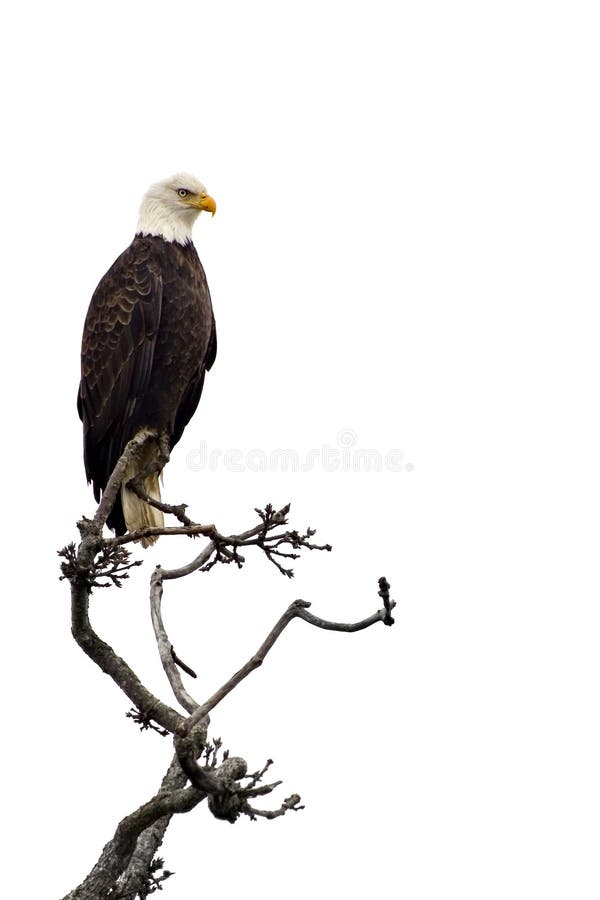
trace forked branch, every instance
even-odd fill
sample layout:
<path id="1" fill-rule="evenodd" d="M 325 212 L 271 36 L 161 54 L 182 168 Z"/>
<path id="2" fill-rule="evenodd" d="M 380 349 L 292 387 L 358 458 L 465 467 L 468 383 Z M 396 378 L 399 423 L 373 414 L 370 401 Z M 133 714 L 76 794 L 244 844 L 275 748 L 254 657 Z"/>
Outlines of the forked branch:
<path id="1" fill-rule="evenodd" d="M 302 600 L 296 600 L 290 605 L 277 622 L 254 655 L 226 682 L 209 698 L 202 704 L 198 706 L 180 727 L 179 731 L 186 732 L 208 716 L 208 714 L 252 672 L 261 666 L 267 654 L 285 629 L 294 618 L 300 618 L 316 627 L 330 630 L 349 633 L 359 631 L 369 627 L 379 621 L 389 624 L 389 610 L 385 607 L 367 618 L 355 623 L 346 623 L 332 622 L 316 616 L 309 612 L 310 602 Z M 395 605 L 395 601 L 390 600 L 390 611 Z"/>

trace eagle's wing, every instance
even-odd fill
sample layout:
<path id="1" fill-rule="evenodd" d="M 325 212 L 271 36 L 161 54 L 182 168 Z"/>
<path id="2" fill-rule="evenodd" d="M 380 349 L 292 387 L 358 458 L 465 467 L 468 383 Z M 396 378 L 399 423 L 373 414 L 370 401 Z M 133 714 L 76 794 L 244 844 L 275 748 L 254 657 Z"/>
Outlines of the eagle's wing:
<path id="1" fill-rule="evenodd" d="M 141 401 L 149 383 L 161 314 L 163 286 L 159 268 L 146 245 L 134 242 L 115 262 L 100 282 L 93 295 L 84 326 L 81 359 L 81 379 L 78 397 L 78 410 L 84 426 L 84 456 L 87 479 L 94 481 L 94 492 L 98 499 L 126 443 L 133 435 L 128 433 L 127 423 L 135 420 L 136 407 Z"/>
<path id="2" fill-rule="evenodd" d="M 217 353 L 217 336 L 215 320 L 213 314 L 212 321 L 212 326 L 209 344 L 206 356 L 205 365 L 206 371 L 210 370 L 215 361 Z"/>
<path id="3" fill-rule="evenodd" d="M 178 443 L 186 427 L 196 410 L 201 397 L 206 371 L 210 370 L 216 358 L 217 348 L 217 336 L 214 316 L 211 316 L 211 330 L 206 353 L 195 375 L 191 380 L 184 393 L 175 417 L 173 432 L 171 436 L 171 447 Z"/>

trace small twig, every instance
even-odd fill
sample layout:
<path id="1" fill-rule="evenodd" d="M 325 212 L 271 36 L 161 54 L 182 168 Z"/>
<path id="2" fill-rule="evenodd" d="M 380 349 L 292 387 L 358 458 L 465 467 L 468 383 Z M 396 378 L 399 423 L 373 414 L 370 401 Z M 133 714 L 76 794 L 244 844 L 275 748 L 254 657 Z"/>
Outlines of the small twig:
<path id="1" fill-rule="evenodd" d="M 211 540 L 195 559 L 189 563 L 177 569 L 163 570 L 163 580 L 174 579 L 186 576 L 206 566 L 219 545 L 222 554 L 225 548 L 231 547 L 250 546 L 254 537 L 264 530 L 264 521 L 241 534 L 227 536 L 221 535 L 214 526 L 200 526 L 200 528 L 213 528 L 213 534 L 205 533 Z M 287 503 L 284 507 L 274 513 L 271 520 L 273 528 L 286 524 L 287 518 L 291 505 Z M 243 562 L 243 557 L 237 555 L 236 562 Z"/>
<path id="2" fill-rule="evenodd" d="M 222 740 L 219 738 L 215 738 L 211 741 L 207 741 L 202 754 L 205 761 L 205 765 L 211 768 L 215 768 L 218 763 L 218 755 L 222 745 Z M 225 749 L 223 756 L 224 761 L 228 759 L 229 755 L 228 751 Z"/>
<path id="3" fill-rule="evenodd" d="M 246 803 L 245 813 L 248 814 L 251 820 L 256 820 L 257 817 L 262 817 L 268 819 L 274 819 L 283 815 L 289 811 L 299 811 L 305 808 L 304 805 L 300 805 L 301 797 L 297 794 L 293 794 L 284 801 L 278 810 L 262 810 L 254 808 Z"/>
<path id="4" fill-rule="evenodd" d="M 266 763 L 262 769 L 246 777 L 250 779 L 249 783 L 246 787 L 249 789 L 253 788 L 262 778 L 267 771 L 273 763 L 273 759 L 268 759 Z"/>
<path id="5" fill-rule="evenodd" d="M 187 674 L 191 677 L 195 679 L 197 678 L 197 675 L 192 668 L 188 666 L 179 658 L 171 644 L 171 654 L 174 662 Z"/>
<path id="6" fill-rule="evenodd" d="M 175 505 L 168 504 L 158 500 L 147 493 L 143 486 L 143 474 L 140 473 L 127 483 L 127 487 L 132 491 L 145 503 L 165 513 L 173 515 L 176 518 L 186 527 L 191 527 L 197 524 L 184 513 L 188 506 L 184 503 Z"/>
<path id="7" fill-rule="evenodd" d="M 231 551 L 220 543 L 210 545 L 213 549 L 214 555 L 207 563 L 199 568 L 199 572 L 208 572 L 215 566 L 220 563 L 225 564 L 235 563 L 241 569 L 245 561 L 245 557 L 238 553 L 237 546 Z"/>
<path id="8" fill-rule="evenodd" d="M 389 594 L 390 586 L 385 577 L 379 577 L 379 596 L 383 599 L 386 615 L 383 620 L 385 625 L 390 626 L 394 624 L 394 619 L 391 615 L 391 611 L 396 606 L 395 601 L 391 600 Z"/>
<path id="9" fill-rule="evenodd" d="M 267 795 L 283 783 L 280 779 L 275 782 L 257 787 L 248 786 L 244 788 L 244 795 L 247 797 L 255 797 Z"/>
<path id="10" fill-rule="evenodd" d="M 135 723 L 139 725 L 141 732 L 149 729 L 154 731 L 163 736 L 168 736 L 170 732 L 153 723 L 150 715 L 142 712 L 136 709 L 132 709 L 126 713 L 126 717 L 131 718 Z"/>

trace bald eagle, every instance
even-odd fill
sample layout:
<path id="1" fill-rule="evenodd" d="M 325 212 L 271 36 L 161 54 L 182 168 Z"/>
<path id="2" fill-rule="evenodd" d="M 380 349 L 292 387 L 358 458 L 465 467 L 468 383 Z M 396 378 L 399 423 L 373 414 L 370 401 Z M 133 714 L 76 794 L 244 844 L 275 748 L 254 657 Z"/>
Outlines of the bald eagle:
<path id="1" fill-rule="evenodd" d="M 202 210 L 215 214 L 216 203 L 196 178 L 182 173 L 152 185 L 143 198 L 134 239 L 100 281 L 92 297 L 83 330 L 81 357 L 81 378 L 76 406 L 83 424 L 85 473 L 98 501 L 127 442 L 141 432 L 157 438 L 146 443 L 143 452 L 128 465 L 120 494 L 106 522 L 119 535 L 147 526 L 163 527 L 163 513 L 139 499 L 126 485 L 143 467 L 158 459 L 158 438 L 166 438 L 170 450 L 178 441 L 199 403 L 206 371 L 214 364 L 217 344 L 214 318 L 206 276 L 191 238 L 192 226 Z M 158 472 L 144 481 L 145 492 L 160 501 Z M 156 538 L 143 538 L 144 547 L 154 542 Z"/>

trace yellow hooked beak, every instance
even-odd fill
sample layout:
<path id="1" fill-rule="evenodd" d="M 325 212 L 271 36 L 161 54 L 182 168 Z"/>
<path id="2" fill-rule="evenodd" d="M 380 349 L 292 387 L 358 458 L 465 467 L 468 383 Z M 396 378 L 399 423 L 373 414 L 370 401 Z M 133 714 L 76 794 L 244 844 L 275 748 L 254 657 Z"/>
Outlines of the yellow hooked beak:
<path id="1" fill-rule="evenodd" d="M 201 211 L 209 211 L 214 216 L 216 209 L 216 205 L 215 201 L 211 196 L 204 192 L 189 199 L 190 204 Z"/>

